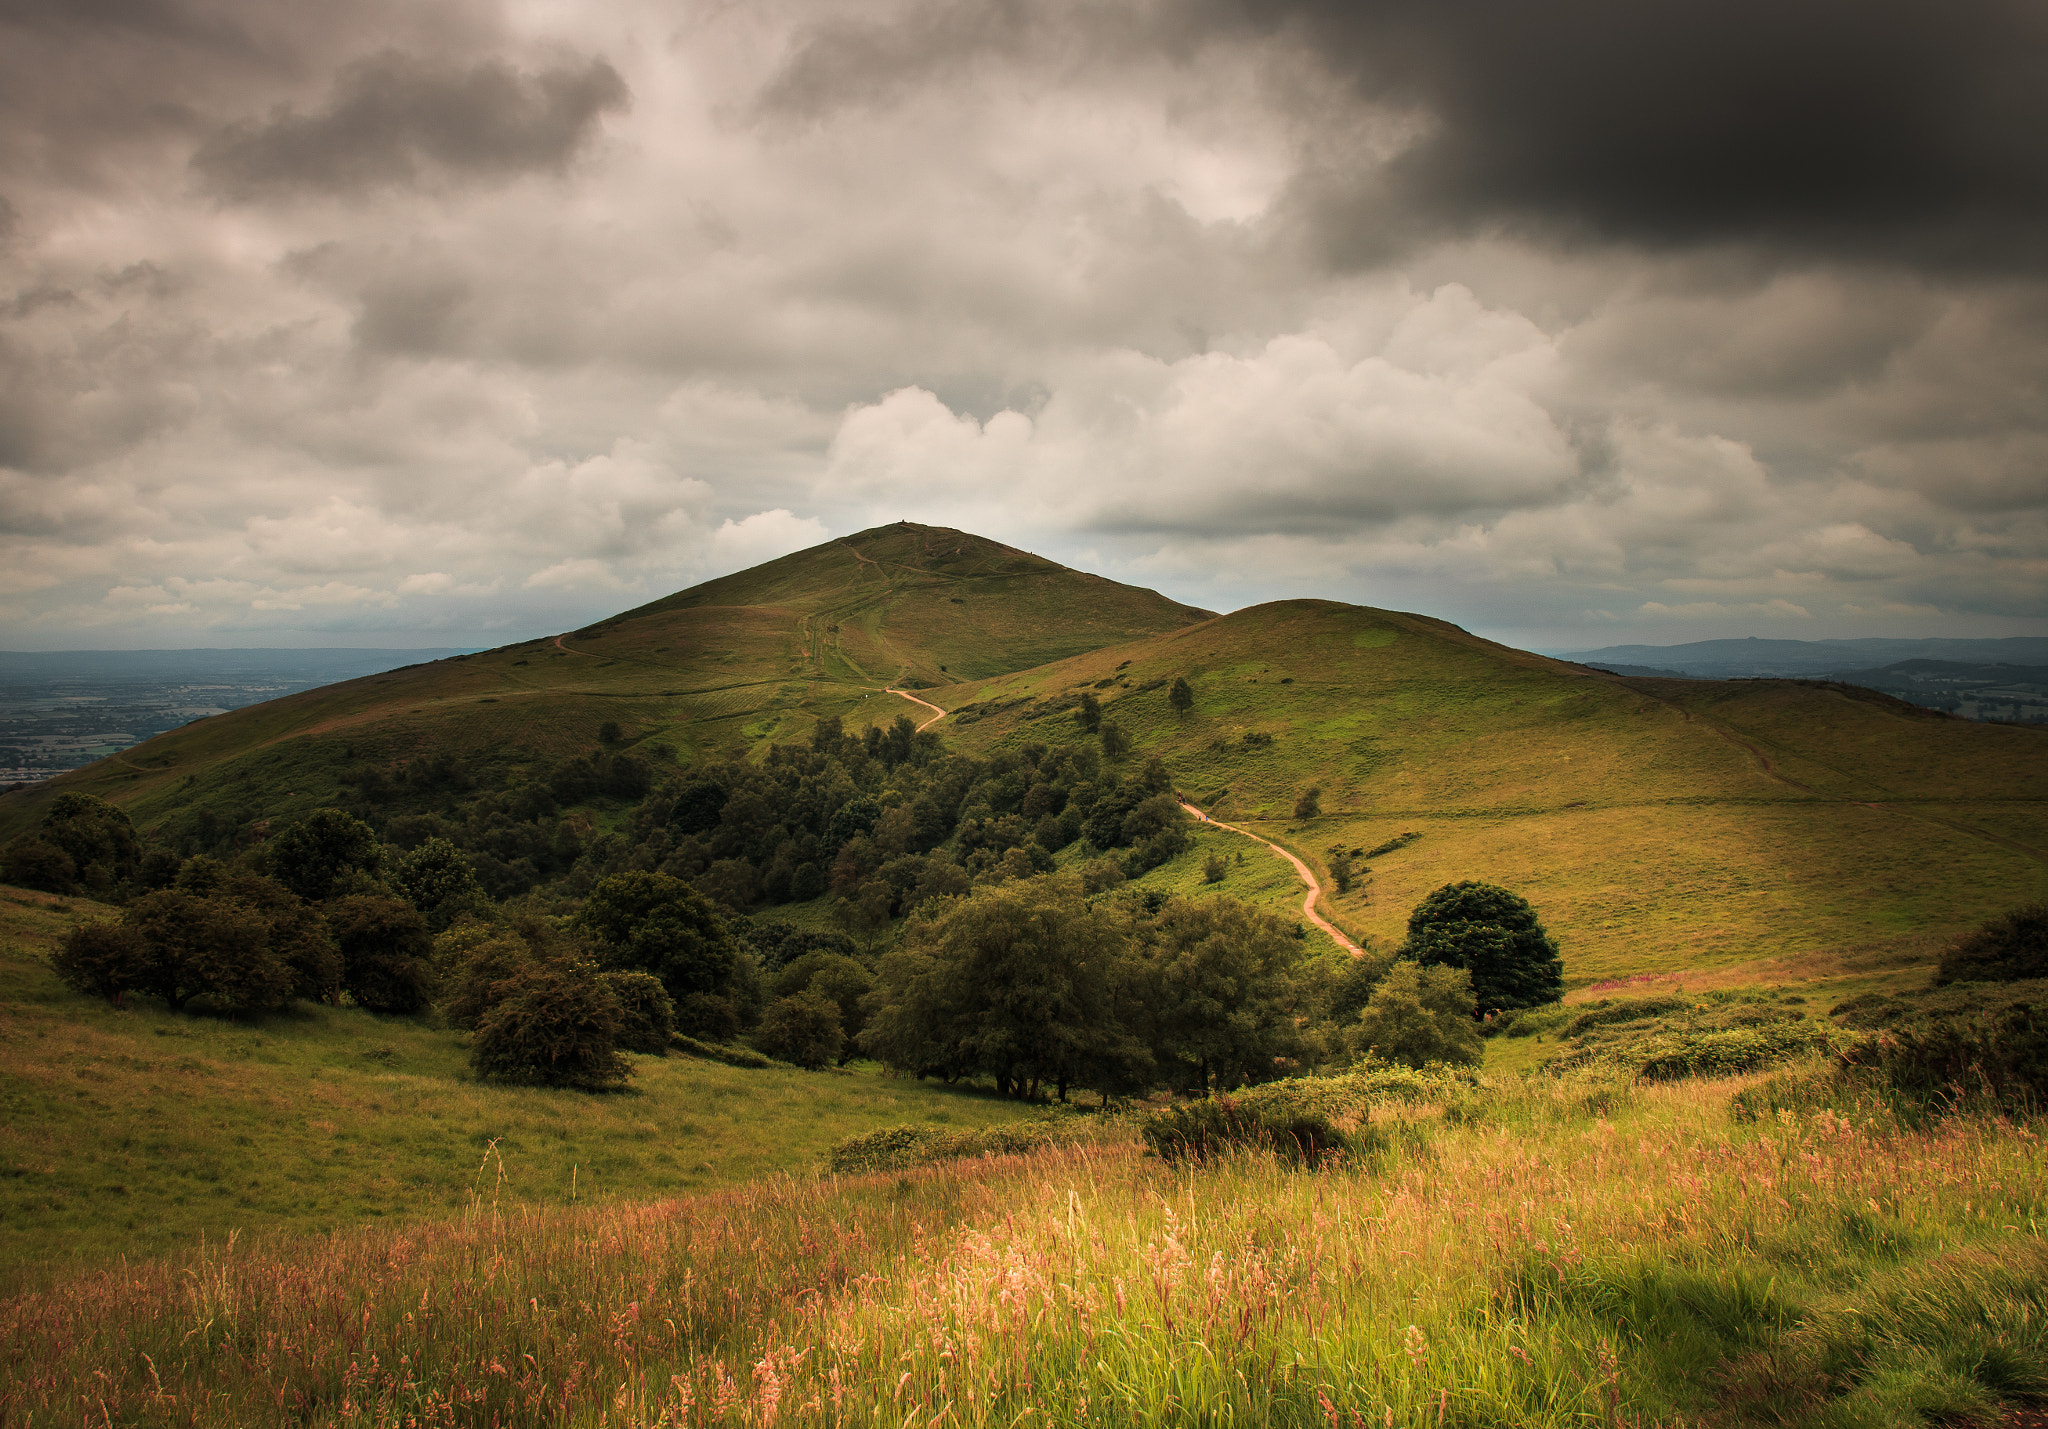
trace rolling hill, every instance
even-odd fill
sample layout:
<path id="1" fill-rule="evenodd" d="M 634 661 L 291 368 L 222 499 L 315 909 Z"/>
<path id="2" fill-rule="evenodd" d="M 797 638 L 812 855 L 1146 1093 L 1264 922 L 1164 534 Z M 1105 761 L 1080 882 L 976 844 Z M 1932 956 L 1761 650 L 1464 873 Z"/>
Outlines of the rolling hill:
<path id="1" fill-rule="evenodd" d="M 622 726 L 625 745 L 684 765 L 776 739 L 806 738 L 814 719 L 837 714 L 861 725 L 865 701 L 874 720 L 893 719 L 905 707 L 876 693 L 892 681 L 914 688 L 1019 670 L 1101 646 L 1196 624 L 1210 614 L 959 531 L 900 523 L 863 532 L 697 586 L 566 635 L 421 664 L 325 687 L 196 722 L 72 773 L 0 799 L 0 839 L 31 825 L 48 799 L 71 788 L 120 803 L 143 830 L 174 815 L 206 809 L 229 822 L 287 818 L 331 801 L 348 771 L 448 755 L 483 768 L 563 758 L 595 747 L 607 722 Z"/>

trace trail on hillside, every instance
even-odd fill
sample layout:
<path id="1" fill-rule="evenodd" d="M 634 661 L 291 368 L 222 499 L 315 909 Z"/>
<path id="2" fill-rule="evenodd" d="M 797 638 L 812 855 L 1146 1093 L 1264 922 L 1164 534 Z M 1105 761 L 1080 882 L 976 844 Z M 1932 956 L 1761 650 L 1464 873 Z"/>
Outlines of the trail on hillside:
<path id="1" fill-rule="evenodd" d="M 1320 885 L 1307 865 L 1295 854 L 1274 842 L 1243 829 L 1215 820 L 1195 806 L 1181 798 L 1180 806 L 1198 820 L 1214 827 L 1249 838 L 1264 845 L 1290 863 L 1309 890 L 1302 907 L 1303 914 L 1312 923 L 1321 929 L 1353 956 L 1361 956 L 1364 950 L 1318 913 L 1314 907 L 1322 892 Z"/>
<path id="2" fill-rule="evenodd" d="M 886 687 L 884 692 L 897 695 L 935 713 L 916 727 L 921 732 L 944 717 L 948 712 L 942 708 L 905 691 L 891 687 Z"/>

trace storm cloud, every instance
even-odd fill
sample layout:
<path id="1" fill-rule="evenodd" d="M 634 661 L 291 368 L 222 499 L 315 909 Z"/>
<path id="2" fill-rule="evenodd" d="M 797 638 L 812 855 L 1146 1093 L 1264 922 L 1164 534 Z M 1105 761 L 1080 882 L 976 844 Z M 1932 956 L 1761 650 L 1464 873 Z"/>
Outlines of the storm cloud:
<path id="1" fill-rule="evenodd" d="M 955 523 L 1213 608 L 1306 593 L 1426 610 L 1519 642 L 1564 646 L 1729 634 L 2010 633 L 2048 623 L 2048 23 L 2037 6 L 1976 0 L 1945 7 L 1474 0 L 813 3 L 274 7 L 245 0 L 93 0 L 0 7 L 0 612 L 12 645 L 483 642 L 554 629 L 832 534 L 899 517 Z"/>

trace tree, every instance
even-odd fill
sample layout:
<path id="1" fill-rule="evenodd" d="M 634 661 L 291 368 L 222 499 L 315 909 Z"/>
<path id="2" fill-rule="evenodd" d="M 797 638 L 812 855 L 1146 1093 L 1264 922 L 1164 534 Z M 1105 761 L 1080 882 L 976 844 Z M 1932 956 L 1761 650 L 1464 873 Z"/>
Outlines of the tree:
<path id="1" fill-rule="evenodd" d="M 378 1014 L 410 1015 L 428 1007 L 436 990 L 432 935 L 424 917 L 410 905 L 396 899 L 367 895 L 351 895 L 334 901 L 327 910 L 327 920 L 343 960 L 342 985 L 359 1006 Z"/>
<path id="2" fill-rule="evenodd" d="M 1526 900 L 1508 890 L 1482 882 L 1468 881 L 1442 886 L 1426 898 L 1410 915 L 1407 939 L 1399 955 L 1426 966 L 1449 966 L 1469 970 L 1478 1011 L 1483 1012 L 1539 1006 L 1562 998 L 1562 965 L 1557 947 Z"/>
<path id="3" fill-rule="evenodd" d="M 213 869 L 199 871 L 193 882 L 210 881 L 215 896 L 231 898 L 258 912 L 267 922 L 269 947 L 292 975 L 291 996 L 309 1001 L 332 1002 L 339 999 L 344 972 L 344 961 L 327 922 L 317 910 L 273 879 L 241 870 L 232 870 L 212 859 L 193 858 L 180 873 L 177 886 L 183 887 L 194 865 L 211 864 Z"/>
<path id="4" fill-rule="evenodd" d="M 820 989 L 813 988 L 793 995 L 782 996 L 768 1006 L 754 1041 L 761 1051 L 809 1070 L 816 1070 L 840 1058 L 845 1042 L 839 1006 Z"/>
<path id="5" fill-rule="evenodd" d="M 862 1004 L 875 985 L 875 975 L 859 961 L 843 954 L 820 950 L 805 954 L 787 965 L 774 977 L 773 992 L 783 999 L 815 992 L 829 999 L 837 1009 L 846 1046 L 837 1054 L 843 1062 L 851 1057 L 867 1018 Z"/>
<path id="6" fill-rule="evenodd" d="M 391 879 L 392 887 L 425 916 L 436 931 L 446 930 L 460 914 L 481 912 L 491 901 L 477 880 L 465 856 L 449 839 L 436 836 L 399 858 Z"/>
<path id="7" fill-rule="evenodd" d="M 1194 694 L 1188 682 L 1184 677 L 1176 677 L 1169 690 L 1169 703 L 1180 719 L 1184 720 L 1185 716 L 1194 706 Z"/>
<path id="8" fill-rule="evenodd" d="M 1161 1062 L 1178 1070 L 1182 1086 L 1229 1086 L 1271 1080 L 1278 1059 L 1298 1053 L 1301 1043 L 1297 1022 L 1297 975 L 1304 948 L 1285 922 L 1227 895 L 1194 900 L 1171 899 L 1142 931 L 1149 966 L 1154 1044 Z"/>
<path id="9" fill-rule="evenodd" d="M 1129 754 L 1131 747 L 1130 737 L 1115 723 L 1106 721 L 1100 726 L 1099 737 L 1104 757 L 1113 760 L 1118 760 Z"/>
<path id="10" fill-rule="evenodd" d="M 78 992 L 121 1004 L 127 992 L 143 987 L 150 970 L 150 950 L 135 927 L 124 923 L 106 921 L 78 924 L 70 930 L 58 952 L 50 957 L 51 966 L 61 981 Z"/>
<path id="11" fill-rule="evenodd" d="M 13 841 L 5 853 L 4 870 L 8 882 L 61 894 L 85 893 L 102 899 L 113 895 L 135 874 L 140 862 L 140 846 L 126 812 L 90 794 L 67 792 L 58 796 L 42 817 L 37 832 Z"/>
<path id="12" fill-rule="evenodd" d="M 1483 1043 L 1475 1022 L 1470 972 L 1446 966 L 1424 967 L 1406 960 L 1396 962 L 1376 988 L 1348 1034 L 1353 1051 L 1419 1068 L 1433 1061 L 1475 1066 L 1483 1056 Z"/>
<path id="13" fill-rule="evenodd" d="M 595 940 L 604 969 L 648 972 L 660 980 L 681 1011 L 692 997 L 715 997 L 725 992 L 738 950 L 724 920 L 708 899 L 685 882 L 661 873 L 630 871 L 599 880 L 573 921 L 575 927 Z"/>
<path id="14" fill-rule="evenodd" d="M 647 973 L 627 971 L 612 971 L 599 974 L 600 980 L 618 1005 L 617 1045 L 625 1050 L 660 1056 L 665 1055 L 675 1028 L 676 1017 L 674 1003 L 658 979 Z"/>
<path id="15" fill-rule="evenodd" d="M 224 1011 L 267 1011 L 282 1006 L 291 996 L 293 979 L 291 971 L 269 946 L 269 925 L 259 912 L 231 899 L 202 898 L 174 889 L 145 894 L 128 905 L 123 921 L 139 935 L 148 951 L 148 966 L 140 987 L 180 1010 L 193 998 L 202 998 Z"/>
<path id="16" fill-rule="evenodd" d="M 536 959 L 521 938 L 476 922 L 463 922 L 451 928 L 434 941 L 439 984 L 448 991 L 440 1008 L 450 1027 L 472 1032 Z"/>
<path id="17" fill-rule="evenodd" d="M 1293 815 L 1296 821 L 1306 821 L 1320 816 L 1320 795 L 1322 791 L 1319 786 L 1309 786 L 1298 797 L 1294 807 Z"/>
<path id="18" fill-rule="evenodd" d="M 1339 893 L 1348 893 L 1353 886 L 1356 876 L 1353 851 L 1341 845 L 1333 845 L 1327 850 L 1326 861 Z"/>
<path id="19" fill-rule="evenodd" d="M 1100 702 L 1092 692 L 1083 692 L 1077 712 L 1077 718 L 1082 728 L 1089 733 L 1095 733 L 1100 727 L 1102 720 L 1102 712 Z"/>
<path id="20" fill-rule="evenodd" d="M 302 898 L 319 903 L 344 892 L 356 881 L 352 874 L 376 875 L 381 865 L 381 852 L 375 832 L 366 824 L 341 810 L 324 807 L 272 839 L 266 849 L 270 871 L 283 885 Z"/>
<path id="21" fill-rule="evenodd" d="M 588 1091 L 610 1091 L 622 1087 L 632 1072 L 616 1047 L 621 1012 L 613 995 L 589 964 L 537 962 L 516 976 L 480 1022 L 471 1044 L 471 1063 L 479 1077 L 521 1085 L 555 1086 Z"/>
<path id="22" fill-rule="evenodd" d="M 1219 852 L 1211 852 L 1205 860 L 1203 866 L 1203 879 L 1206 884 L 1217 884 L 1223 881 L 1226 875 L 1228 866 L 1226 861 Z"/>

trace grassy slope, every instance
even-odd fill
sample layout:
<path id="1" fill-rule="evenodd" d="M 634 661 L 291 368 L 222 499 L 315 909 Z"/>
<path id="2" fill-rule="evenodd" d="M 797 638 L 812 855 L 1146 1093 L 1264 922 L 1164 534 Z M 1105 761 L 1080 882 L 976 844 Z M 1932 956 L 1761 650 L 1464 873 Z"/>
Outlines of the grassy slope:
<path id="1" fill-rule="evenodd" d="M 447 1216 L 472 1198 L 541 1206 L 645 1199 L 815 1168 L 834 1139 L 907 1120 L 977 1126 L 1023 1115 L 1015 1104 L 859 1069 L 849 1074 L 740 1070 L 686 1058 L 634 1057 L 634 1089 L 619 1097 L 483 1086 L 469 1079 L 462 1035 L 347 1009 L 313 1008 L 251 1024 L 181 1015 L 147 1004 L 119 1011 L 62 989 L 42 959 L 72 922 L 111 911 L 86 902 L 0 889 L 0 1289 L 112 1256 L 150 1255 L 239 1232 L 305 1234 L 376 1220 Z"/>
<path id="2" fill-rule="evenodd" d="M 315 690 L 199 722 L 28 791 L 0 796 L 0 840 L 33 823 L 45 801 L 64 789 L 84 790 L 120 803 L 144 830 L 187 808 L 287 819 L 333 799 L 341 770 L 447 752 L 481 765 L 557 758 L 597 747 L 599 726 L 615 720 L 639 747 L 665 746 L 685 763 L 772 739 L 806 738 L 815 718 L 838 713 L 854 725 L 891 720 L 911 706 L 873 691 L 900 678 L 932 683 L 1024 668 L 1104 644 L 1195 623 L 1207 613 L 955 531 L 901 524 L 868 531 L 693 588 L 571 635 L 425 664 Z"/>
<path id="3" fill-rule="evenodd" d="M 1572 983 L 1660 971 L 1715 976 L 1739 964 L 1755 979 L 1909 976 L 1945 937 L 1993 912 L 2048 892 L 2048 733 L 1924 717 L 1894 703 L 1797 683 L 1625 680 L 1494 645 L 1436 620 L 1320 601 L 1291 601 L 1241 611 L 1190 628 L 931 695 L 962 715 L 937 726 L 952 740 L 982 748 L 1078 737 L 1068 706 L 1091 687 L 1140 750 L 1163 756 L 1181 788 L 1220 817 L 1277 838 L 1312 860 L 1333 844 L 1370 849 L 1405 831 L 1422 838 L 1376 861 L 1362 887 L 1325 905 L 1342 927 L 1385 940 L 1399 939 L 1407 911 L 1435 886 L 1468 877 L 1504 883 L 1531 898 L 1563 945 Z M 1320 784 L 1324 817 L 1299 826 L 1289 817 L 1299 790 Z M 1167 705 L 1165 681 L 1188 677 L 1197 705 L 1184 722 Z M 1246 747 L 1245 732 L 1272 734 L 1270 747 Z"/>

